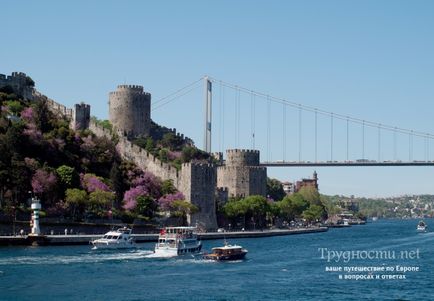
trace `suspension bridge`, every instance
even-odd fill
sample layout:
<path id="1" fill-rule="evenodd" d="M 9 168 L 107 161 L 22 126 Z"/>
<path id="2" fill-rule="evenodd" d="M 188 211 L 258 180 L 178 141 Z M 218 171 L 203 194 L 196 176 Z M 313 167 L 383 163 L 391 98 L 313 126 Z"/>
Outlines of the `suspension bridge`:
<path id="1" fill-rule="evenodd" d="M 201 126 L 204 132 L 203 149 L 208 152 L 222 152 L 227 148 L 237 148 L 256 149 L 261 151 L 261 165 L 271 167 L 283 167 L 287 166 L 300 167 L 319 166 L 326 167 L 349 166 L 433 166 L 434 162 L 430 153 L 430 144 L 434 138 L 433 134 L 391 125 L 329 111 L 260 92 L 214 78 L 205 76 L 152 103 L 152 111 L 160 109 L 171 103 L 191 98 L 191 93 L 203 89 L 203 122 Z"/>

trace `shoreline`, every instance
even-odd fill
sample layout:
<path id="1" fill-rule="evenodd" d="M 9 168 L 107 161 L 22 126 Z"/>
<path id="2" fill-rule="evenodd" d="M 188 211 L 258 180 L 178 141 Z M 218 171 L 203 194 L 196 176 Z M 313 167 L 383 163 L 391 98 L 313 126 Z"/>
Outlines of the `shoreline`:
<path id="1" fill-rule="evenodd" d="M 97 234 L 95 235 L 57 235 L 35 236 L 0 236 L 0 246 L 24 246 L 28 245 L 49 246 L 87 245 L 88 245 L 91 240 L 102 237 L 103 234 Z M 284 229 L 279 229 L 259 231 L 220 232 L 198 233 L 198 238 L 201 240 L 214 240 L 228 238 L 254 238 L 278 236 L 304 234 L 319 233 L 328 231 L 328 227 L 314 227 L 310 228 Z M 159 233 L 155 234 L 132 234 L 136 242 L 137 243 L 156 242 L 158 239 Z"/>

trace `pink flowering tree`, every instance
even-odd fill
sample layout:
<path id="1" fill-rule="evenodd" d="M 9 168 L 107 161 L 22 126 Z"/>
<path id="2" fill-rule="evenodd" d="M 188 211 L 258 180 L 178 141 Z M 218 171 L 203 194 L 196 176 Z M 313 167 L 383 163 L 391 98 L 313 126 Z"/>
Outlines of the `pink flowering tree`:
<path id="1" fill-rule="evenodd" d="M 57 178 L 54 172 L 47 171 L 43 169 L 37 169 L 34 174 L 31 180 L 31 185 L 34 193 L 38 194 L 41 198 L 44 203 L 44 206 L 49 206 L 57 200 L 56 196 Z"/>
<path id="2" fill-rule="evenodd" d="M 172 207 L 174 201 L 185 200 L 185 196 L 180 192 L 174 192 L 176 193 L 168 194 L 167 194 L 162 197 L 158 199 L 158 204 L 161 210 L 164 211 L 170 211 Z"/>
<path id="3" fill-rule="evenodd" d="M 34 193 L 42 194 L 50 191 L 54 188 L 57 183 L 57 178 L 55 174 L 42 169 L 38 169 L 35 173 L 32 178 L 31 183 L 33 190 Z"/>
<path id="4" fill-rule="evenodd" d="M 137 177 L 136 177 L 131 180 L 132 187 L 136 187 L 141 186 L 147 191 L 148 195 L 152 196 L 153 198 L 157 199 L 162 196 L 161 195 L 161 184 L 162 186 L 161 180 L 160 180 L 150 172 L 145 172 Z"/>
<path id="5" fill-rule="evenodd" d="M 34 121 L 34 112 L 33 108 L 29 107 L 25 107 L 21 112 L 21 118 L 25 121 L 29 123 Z"/>
<path id="6" fill-rule="evenodd" d="M 94 192 L 99 190 L 108 192 L 111 191 L 108 185 L 103 182 L 101 178 L 96 176 L 93 174 L 80 174 L 80 176 L 81 186 L 89 193 Z"/>
<path id="7" fill-rule="evenodd" d="M 26 127 L 23 132 L 23 134 L 29 137 L 32 143 L 36 144 L 40 144 L 43 138 L 42 133 L 37 127 L 35 123 L 31 122 L 29 123 L 27 123 Z"/>
<path id="8" fill-rule="evenodd" d="M 149 193 L 145 186 L 139 185 L 139 186 L 131 188 L 125 192 L 124 197 L 124 203 L 123 208 L 128 211 L 132 211 L 136 209 L 137 205 L 138 198 L 140 197 L 144 197 L 149 196 Z"/>

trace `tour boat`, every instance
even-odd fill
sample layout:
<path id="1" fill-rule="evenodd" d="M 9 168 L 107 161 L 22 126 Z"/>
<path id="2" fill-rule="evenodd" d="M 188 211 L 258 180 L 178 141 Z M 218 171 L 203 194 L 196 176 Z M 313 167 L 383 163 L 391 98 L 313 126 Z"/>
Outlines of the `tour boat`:
<path id="1" fill-rule="evenodd" d="M 248 251 L 240 246 L 227 244 L 225 240 L 225 245 L 222 247 L 218 247 L 212 248 L 212 253 L 208 254 L 205 254 L 203 257 L 204 259 L 220 261 L 239 260 L 244 259 L 245 255 L 249 252 Z"/>
<path id="2" fill-rule="evenodd" d="M 105 233 L 103 237 L 92 241 L 93 249 L 114 249 L 133 248 L 136 246 L 131 234 L 132 229 L 125 227 L 117 229 L 116 231 L 110 231 Z"/>
<path id="3" fill-rule="evenodd" d="M 160 232 L 157 244 L 155 246 L 155 252 L 154 256 L 161 257 L 172 257 L 182 255 L 192 255 L 196 254 L 200 252 L 202 247 L 202 243 L 197 238 L 196 227 L 166 227 L 160 231 Z"/>
<path id="4" fill-rule="evenodd" d="M 417 231 L 421 232 L 425 232 L 427 227 L 427 226 L 423 220 L 419 221 L 419 222 L 417 226 Z"/>

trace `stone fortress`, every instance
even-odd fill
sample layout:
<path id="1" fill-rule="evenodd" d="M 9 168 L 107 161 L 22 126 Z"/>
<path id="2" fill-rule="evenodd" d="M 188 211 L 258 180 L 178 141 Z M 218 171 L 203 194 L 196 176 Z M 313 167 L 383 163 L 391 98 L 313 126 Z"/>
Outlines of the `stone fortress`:
<path id="1" fill-rule="evenodd" d="M 143 87 L 138 85 L 119 85 L 116 91 L 109 93 L 109 120 L 119 137 L 117 147 L 120 154 L 124 159 L 133 161 L 140 168 L 148 171 L 164 180 L 172 180 L 175 187 L 184 194 L 186 200 L 199 207 L 199 212 L 189 217 L 189 223 L 210 230 L 217 229 L 216 208 L 216 202 L 224 203 L 231 197 L 245 197 L 251 195 L 259 195 L 266 196 L 266 186 L 267 172 L 265 167 L 259 166 L 260 153 L 256 150 L 243 150 L 239 149 L 227 150 L 225 162 L 222 154 L 218 153 L 219 164 L 196 162 L 184 163 L 179 171 L 168 163 L 164 163 L 142 148 L 132 143 L 131 138 L 149 136 L 151 126 L 151 94 L 144 92 Z M 9 86 L 25 98 L 31 100 L 45 100 L 52 111 L 69 118 L 73 129 L 90 129 L 96 136 L 103 136 L 112 139 L 112 132 L 93 122 L 90 118 L 90 106 L 84 103 L 76 104 L 74 109 L 70 109 L 38 92 L 34 87 L 33 81 L 23 73 L 14 72 L 11 76 L 0 75 L 0 88 Z"/>

